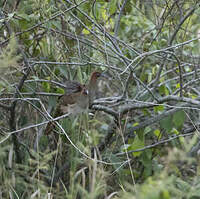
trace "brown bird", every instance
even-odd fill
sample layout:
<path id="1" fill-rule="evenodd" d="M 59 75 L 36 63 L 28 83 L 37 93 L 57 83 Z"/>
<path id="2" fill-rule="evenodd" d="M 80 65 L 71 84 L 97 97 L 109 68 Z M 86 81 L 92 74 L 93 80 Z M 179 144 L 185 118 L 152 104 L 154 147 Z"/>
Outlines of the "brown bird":
<path id="1" fill-rule="evenodd" d="M 105 79 L 109 78 L 103 73 L 95 71 L 95 72 L 92 73 L 90 77 L 89 84 L 87 85 L 83 85 L 88 89 L 89 95 L 88 93 L 89 101 L 89 105 L 91 105 L 94 100 L 98 97 L 98 80 L 102 78 L 107 78 Z M 68 81 L 64 84 L 66 85 L 65 88 L 66 92 L 70 94 L 71 93 L 77 92 L 77 88 L 82 85 L 78 82 L 72 81 Z"/>
<path id="2" fill-rule="evenodd" d="M 88 91 L 85 85 L 82 85 L 78 83 L 76 83 L 76 89 L 71 93 L 65 94 L 60 97 L 59 96 L 59 101 L 54 114 L 54 118 L 58 117 L 62 115 L 67 114 L 75 115 L 85 111 L 86 110 L 87 110 L 89 102 Z M 54 123 L 53 122 L 49 122 L 45 130 L 45 134 L 49 134 L 54 127 Z"/>
<path id="3" fill-rule="evenodd" d="M 100 78 L 101 77 L 106 77 L 103 73 L 97 72 L 93 72 L 91 75 L 89 83 L 87 87 L 89 92 L 89 106 L 91 106 L 92 102 L 97 98 L 98 94 L 98 81 Z"/>
<path id="4" fill-rule="evenodd" d="M 86 89 L 85 85 L 81 85 L 77 88 L 76 92 L 74 92 L 70 94 L 65 94 L 59 98 L 59 103 L 56 110 L 55 115 L 55 117 L 57 117 L 63 114 L 69 113 L 74 115 L 82 112 L 87 109 L 89 101 L 88 92 L 87 87 Z"/>
<path id="5" fill-rule="evenodd" d="M 54 118 L 60 116 L 64 114 L 70 113 L 72 115 L 76 115 L 88 109 L 88 108 L 96 98 L 98 93 L 98 79 L 101 77 L 106 77 L 105 75 L 99 72 L 93 72 L 91 75 L 90 80 L 88 85 L 83 85 L 79 83 L 74 81 L 70 81 L 66 82 L 66 90 L 67 94 L 65 94 L 59 98 L 59 102 L 57 106 L 55 111 Z M 45 132 L 47 135 L 54 127 L 54 126 L 53 122 L 49 122 L 47 125 Z"/>
<path id="6" fill-rule="evenodd" d="M 64 85 L 65 91 L 66 94 L 70 94 L 78 92 L 80 92 L 80 87 L 84 86 L 85 88 L 85 84 L 82 85 L 81 83 L 74 81 L 67 81 L 64 83 L 65 87 Z"/>

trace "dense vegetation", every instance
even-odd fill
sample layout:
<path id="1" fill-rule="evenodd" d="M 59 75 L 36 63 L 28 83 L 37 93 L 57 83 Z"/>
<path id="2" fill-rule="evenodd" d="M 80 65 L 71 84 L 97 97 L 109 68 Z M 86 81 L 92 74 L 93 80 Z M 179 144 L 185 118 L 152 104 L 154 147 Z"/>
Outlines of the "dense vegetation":
<path id="1" fill-rule="evenodd" d="M 196 0 L 92 0 L 1 0 L 0 5 L 0 157 L 0 198 L 7 199 L 43 198 L 68 199 L 167 199 L 174 198 L 195 199 L 200 197 L 199 157 L 200 153 L 199 127 L 200 89 L 199 84 L 200 78 L 199 57 L 200 49 L 200 2 Z M 64 85 L 65 80 L 74 80 L 84 83 L 88 82 L 90 75 L 92 71 L 103 71 L 111 78 L 100 82 L 99 91 L 101 98 L 96 100 L 90 109 L 85 113 L 59 120 L 54 131 L 47 135 L 43 132 L 49 120 L 53 120 L 52 110 L 56 105 L 58 97 L 65 92 Z"/>

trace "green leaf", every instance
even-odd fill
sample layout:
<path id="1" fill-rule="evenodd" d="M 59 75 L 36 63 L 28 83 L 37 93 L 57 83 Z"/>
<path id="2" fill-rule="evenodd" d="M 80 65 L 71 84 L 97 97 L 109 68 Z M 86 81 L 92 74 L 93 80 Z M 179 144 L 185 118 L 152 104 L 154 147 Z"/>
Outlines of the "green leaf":
<path id="1" fill-rule="evenodd" d="M 167 131 L 171 131 L 173 127 L 172 117 L 171 116 L 167 116 L 167 117 L 161 120 L 160 122 L 160 126 L 166 130 Z"/>
<path id="2" fill-rule="evenodd" d="M 179 142 L 183 144 L 185 143 L 185 138 L 183 137 L 179 137 Z"/>
<path id="3" fill-rule="evenodd" d="M 139 123 L 137 122 L 132 125 L 134 127 L 139 125 Z"/>
<path id="4" fill-rule="evenodd" d="M 150 150 L 145 150 L 140 157 L 141 161 L 144 166 L 145 167 L 143 176 L 146 177 L 150 176 L 151 174 L 152 176 L 152 150 L 148 149 Z"/>
<path id="5" fill-rule="evenodd" d="M 142 110 L 143 114 L 149 116 L 151 116 L 151 112 L 146 108 L 145 108 L 143 109 Z"/>
<path id="6" fill-rule="evenodd" d="M 87 35 L 91 33 L 86 29 L 84 28 L 82 32 L 84 35 Z"/>
<path id="7" fill-rule="evenodd" d="M 170 194 L 168 190 L 162 190 L 162 194 L 161 195 L 163 199 L 170 199 L 170 197 L 171 199 Z"/>
<path id="8" fill-rule="evenodd" d="M 173 116 L 173 122 L 174 124 L 177 128 L 182 126 L 185 120 L 185 115 L 184 111 L 181 110 L 181 111 L 176 112 Z"/>
<path id="9" fill-rule="evenodd" d="M 172 131 L 173 134 L 179 135 L 181 133 L 175 128 L 173 128 Z"/>
<path id="10" fill-rule="evenodd" d="M 160 137 L 160 133 L 161 134 L 159 129 L 155 129 L 157 130 L 154 130 L 154 134 L 158 137 Z"/>
<path id="11" fill-rule="evenodd" d="M 139 139 L 138 135 L 136 135 L 134 140 L 133 143 L 129 146 L 127 150 L 130 151 L 130 150 L 134 150 L 139 149 L 144 147 L 144 138 L 143 140 Z M 140 156 L 140 155 L 142 152 L 143 151 L 139 152 L 133 152 L 133 154 L 135 157 Z"/>
<path id="12" fill-rule="evenodd" d="M 166 86 L 165 85 L 161 85 L 159 88 L 159 93 L 162 95 L 169 95 L 169 92 Z"/>
<path id="13" fill-rule="evenodd" d="M 64 94 L 65 92 L 63 88 L 56 88 L 56 93 Z"/>
<path id="14" fill-rule="evenodd" d="M 138 129 L 140 130 L 136 130 L 136 133 L 138 137 L 140 140 L 144 140 L 144 129 Z"/>
<path id="15" fill-rule="evenodd" d="M 42 82 L 42 87 L 43 87 L 45 92 L 49 92 L 50 90 L 50 84 L 47 82 Z"/>
<path id="16" fill-rule="evenodd" d="M 141 157 L 141 160 L 144 166 L 149 166 L 149 164 L 152 164 L 152 150 L 148 149 L 149 150 L 145 150 Z"/>
<path id="17" fill-rule="evenodd" d="M 109 7 L 109 11 L 110 15 L 114 14 L 116 12 L 117 6 L 117 1 L 115 0 L 111 0 L 110 6 Z"/>
<path id="18" fill-rule="evenodd" d="M 180 83 L 177 83 L 176 86 L 176 88 L 180 88 Z"/>
<path id="19" fill-rule="evenodd" d="M 159 106 L 155 106 L 154 109 L 155 112 L 163 111 L 164 109 L 164 105 L 157 105 Z"/>
<path id="20" fill-rule="evenodd" d="M 151 132 L 151 129 L 148 125 L 147 127 L 145 127 L 144 131 L 144 135 L 149 134 L 147 133 Z"/>

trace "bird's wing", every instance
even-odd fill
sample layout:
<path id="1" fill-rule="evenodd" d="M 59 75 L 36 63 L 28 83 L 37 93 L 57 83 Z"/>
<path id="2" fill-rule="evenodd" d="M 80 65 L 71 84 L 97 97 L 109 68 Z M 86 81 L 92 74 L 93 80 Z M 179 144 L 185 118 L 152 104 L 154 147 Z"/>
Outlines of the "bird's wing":
<path id="1" fill-rule="evenodd" d="M 80 95 L 81 93 L 80 92 L 76 92 L 76 93 L 69 94 L 65 94 L 60 97 L 59 100 L 59 104 L 61 104 L 67 106 L 69 104 L 75 104 L 77 100 L 77 99 Z"/>
<path id="2" fill-rule="evenodd" d="M 73 108 L 71 107 L 75 107 L 79 98 L 80 98 L 81 93 L 80 92 L 76 92 L 78 93 L 66 94 L 61 96 L 59 100 L 59 102 L 56 108 L 55 115 L 54 117 L 57 117 L 63 114 L 70 113 L 74 112 L 73 111 Z"/>
<path id="3" fill-rule="evenodd" d="M 60 97 L 59 98 L 59 102 L 56 108 L 54 115 L 55 118 L 61 115 L 69 113 L 70 114 L 76 114 L 82 112 L 86 108 L 88 103 L 87 101 L 88 97 L 87 98 L 88 93 L 87 88 L 86 90 L 85 85 L 81 85 L 80 83 L 76 82 L 70 82 L 66 85 L 68 85 L 68 93 L 63 95 Z M 54 123 L 53 122 L 49 122 L 47 126 L 45 131 L 47 135 L 54 127 Z M 80 102 L 81 104 L 83 106 L 80 106 Z M 83 102 L 84 106 L 82 104 Z M 86 106 L 85 104 L 86 102 Z"/>
<path id="4" fill-rule="evenodd" d="M 82 85 L 78 82 L 74 81 L 66 81 L 65 84 L 65 93 L 69 95 L 70 94 L 80 92 L 81 90 Z"/>

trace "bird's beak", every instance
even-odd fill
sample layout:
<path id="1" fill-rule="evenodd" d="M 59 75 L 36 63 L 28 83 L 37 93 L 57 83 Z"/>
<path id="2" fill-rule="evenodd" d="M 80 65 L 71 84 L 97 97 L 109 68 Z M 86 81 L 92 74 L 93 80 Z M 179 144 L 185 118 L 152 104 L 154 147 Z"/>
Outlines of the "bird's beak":
<path id="1" fill-rule="evenodd" d="M 88 95 L 89 93 L 87 89 L 84 89 L 83 92 L 84 95 Z"/>

